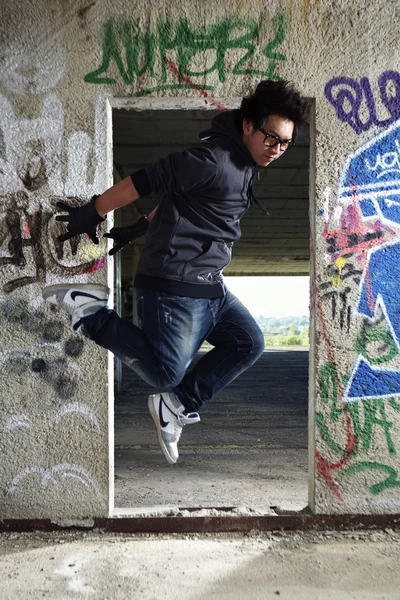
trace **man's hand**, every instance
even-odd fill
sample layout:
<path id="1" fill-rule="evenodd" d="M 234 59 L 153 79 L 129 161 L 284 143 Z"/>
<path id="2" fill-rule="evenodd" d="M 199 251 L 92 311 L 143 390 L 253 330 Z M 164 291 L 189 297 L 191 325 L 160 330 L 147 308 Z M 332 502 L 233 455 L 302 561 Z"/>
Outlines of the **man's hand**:
<path id="1" fill-rule="evenodd" d="M 135 240 L 143 236 L 148 231 L 149 224 L 146 216 L 143 216 L 133 224 L 129 226 L 118 228 L 112 228 L 109 233 L 104 234 L 103 236 L 114 240 L 115 244 L 113 248 L 109 251 L 109 255 L 113 255 L 122 249 L 122 248 L 131 243 Z"/>
<path id="2" fill-rule="evenodd" d="M 92 197 L 90 202 L 82 206 L 76 207 L 72 207 L 62 202 L 57 202 L 57 207 L 69 214 L 67 215 L 56 216 L 56 221 L 67 222 L 67 233 L 66 233 L 57 237 L 58 242 L 63 242 L 75 236 L 86 233 L 94 244 L 99 244 L 98 229 L 98 225 L 103 222 L 106 218 L 99 215 L 95 206 L 95 201 L 100 196 L 96 195 Z"/>

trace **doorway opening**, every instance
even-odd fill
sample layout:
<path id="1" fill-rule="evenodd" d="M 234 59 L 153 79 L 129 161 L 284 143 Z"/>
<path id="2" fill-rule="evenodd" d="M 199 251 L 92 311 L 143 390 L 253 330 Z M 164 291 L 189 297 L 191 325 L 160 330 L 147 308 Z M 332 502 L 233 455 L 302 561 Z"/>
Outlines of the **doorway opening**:
<path id="1" fill-rule="evenodd" d="M 266 349 L 260 360 L 206 405 L 201 414 L 201 423 L 192 428 L 185 428 L 179 445 L 180 459 L 171 469 L 159 447 L 153 423 L 147 408 L 147 395 L 156 391 L 125 366 L 116 360 L 114 425 L 115 443 L 115 515 L 164 514 L 195 514 L 194 509 L 213 514 L 277 514 L 277 510 L 299 511 L 307 505 L 307 430 L 308 348 L 302 343 L 300 349 L 282 344 L 274 347 L 266 338 Z M 233 260 L 225 272 L 228 288 L 244 287 L 248 287 L 248 277 L 256 278 L 258 294 L 275 293 L 270 284 L 275 277 L 295 279 L 308 277 L 310 260 L 309 188 L 310 132 L 308 126 L 301 133 L 295 146 L 261 173 L 261 179 L 254 187 L 254 195 L 265 207 L 269 214 L 262 213 L 258 208 L 250 209 L 241 221 L 242 239 L 234 245 Z M 113 143 L 114 177 L 116 181 L 158 159 L 197 143 L 199 132 L 207 128 L 211 119 L 218 111 L 206 107 L 198 100 L 155 100 L 145 99 L 113 106 Z M 134 273 L 145 240 L 141 239 L 116 255 L 115 272 L 116 305 L 121 315 L 137 324 L 136 304 L 133 286 Z M 159 198 L 153 194 L 115 212 L 116 225 L 132 224 L 143 214 L 148 214 L 159 204 Z M 268 334 L 268 319 L 275 316 L 264 309 L 265 338 Z M 239 103 L 233 101 L 228 108 L 235 108 Z M 206 345 L 198 353 L 208 351 Z"/>

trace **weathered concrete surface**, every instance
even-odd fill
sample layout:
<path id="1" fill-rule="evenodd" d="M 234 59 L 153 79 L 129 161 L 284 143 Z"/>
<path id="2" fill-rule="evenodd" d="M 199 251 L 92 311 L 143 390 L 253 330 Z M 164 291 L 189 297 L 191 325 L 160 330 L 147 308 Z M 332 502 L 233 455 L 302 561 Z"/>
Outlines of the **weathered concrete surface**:
<path id="1" fill-rule="evenodd" d="M 115 411 L 115 506 L 138 509 L 146 507 L 235 507 L 270 514 L 272 505 L 297 511 L 307 506 L 307 450 L 308 350 L 278 350 L 270 349 L 247 371 L 202 410 L 200 424 L 184 428 L 179 446 L 181 459 L 172 468 L 166 461 L 159 448 L 152 420 L 147 409 L 147 394 L 153 391 L 131 370 L 124 367 L 121 390 L 116 394 Z"/>
<path id="2" fill-rule="evenodd" d="M 102 535 L 98 533 L 34 534 L 12 534 L 0 536 L 0 596 L 5 600 L 48 598 L 59 600 L 70 598 L 123 599 L 153 600 L 158 597 L 167 600 L 244 600 L 271 600 L 278 597 L 287 600 L 394 600 L 399 597 L 400 575 L 397 567 L 400 556 L 400 537 L 398 532 L 354 532 L 343 534 L 328 532 L 324 534 L 283 534 L 240 536 L 138 536 L 131 535 L 121 536 Z"/>
<path id="3" fill-rule="evenodd" d="M 80 347 L 70 343 L 66 317 L 44 308 L 40 295 L 45 284 L 64 281 L 112 281 L 112 271 L 105 262 L 106 244 L 95 247 L 84 238 L 59 248 L 55 240 L 61 229 L 53 219 L 56 200 L 82 202 L 107 188 L 112 181 L 111 106 L 135 107 L 135 97 L 152 95 L 184 109 L 181 97 L 195 99 L 198 108 L 213 106 L 208 94 L 222 100 L 243 97 L 264 77 L 292 79 L 303 95 L 315 100 L 311 123 L 310 204 L 312 271 L 312 319 L 310 433 L 310 503 L 316 513 L 399 512 L 399 446 L 400 349 L 398 230 L 400 75 L 398 71 L 400 6 L 397 0 L 312 1 L 274 0 L 191 1 L 67 0 L 61 2 L 20 0 L 3 4 L 0 26 L 0 191 L 2 212 L 0 226 L 0 325 L 2 329 L 0 441 L 0 517 L 106 516 L 112 508 L 111 488 L 112 420 L 107 385 L 112 386 L 112 371 L 107 378 L 107 355 L 84 340 Z M 185 72 L 195 85 L 185 82 L 168 67 L 165 58 Z"/>

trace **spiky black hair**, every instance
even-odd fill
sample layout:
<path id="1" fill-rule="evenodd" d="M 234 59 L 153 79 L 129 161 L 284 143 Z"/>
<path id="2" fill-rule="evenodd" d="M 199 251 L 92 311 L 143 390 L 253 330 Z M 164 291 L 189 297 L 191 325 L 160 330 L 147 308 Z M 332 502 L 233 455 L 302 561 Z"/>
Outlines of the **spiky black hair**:
<path id="1" fill-rule="evenodd" d="M 284 118 L 288 119 L 294 123 L 293 141 L 295 141 L 300 127 L 308 117 L 310 105 L 306 99 L 302 98 L 291 82 L 283 80 L 282 81 L 262 80 L 257 86 L 253 94 L 242 99 L 238 114 L 238 125 L 240 121 L 240 129 L 244 119 L 248 120 L 256 128 L 263 127 L 269 115 L 278 115 Z"/>

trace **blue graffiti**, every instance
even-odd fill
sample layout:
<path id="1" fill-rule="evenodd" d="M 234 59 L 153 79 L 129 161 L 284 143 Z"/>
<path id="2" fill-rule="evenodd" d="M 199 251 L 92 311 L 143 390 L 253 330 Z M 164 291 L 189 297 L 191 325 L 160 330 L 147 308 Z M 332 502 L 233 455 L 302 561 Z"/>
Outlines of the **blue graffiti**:
<path id="1" fill-rule="evenodd" d="M 364 220 L 378 220 L 395 227 L 400 226 L 400 122 L 398 121 L 389 128 L 362 146 L 349 157 L 345 167 L 339 191 L 339 201 L 345 204 L 353 201 L 356 196 Z M 372 321 L 375 319 L 377 307 L 381 307 L 398 348 L 400 352 L 400 242 L 392 241 L 370 251 L 368 263 L 363 274 L 357 308 L 357 312 Z M 389 395 L 400 395 L 400 371 L 391 371 L 374 368 L 363 358 L 359 358 L 354 367 L 344 395 L 345 401 L 352 401 L 364 398 L 379 398 Z"/>
<path id="2" fill-rule="evenodd" d="M 398 348 L 400 349 L 400 241 L 391 245 L 386 245 L 372 252 L 370 256 L 368 267 L 362 281 L 357 312 L 373 320 L 378 304 L 382 307 Z"/>
<path id="3" fill-rule="evenodd" d="M 383 222 L 394 224 L 400 224 L 400 121 L 396 121 L 392 126 L 362 146 L 350 156 L 345 166 L 339 192 L 340 201 L 345 203 L 351 201 L 356 195 L 362 214 L 364 218 L 377 217 Z"/>
<path id="4" fill-rule="evenodd" d="M 325 87 L 325 95 L 330 104 L 335 108 L 337 116 L 340 120 L 350 125 L 358 135 L 374 126 L 385 128 L 395 121 L 400 118 L 400 72 L 389 70 L 382 73 L 378 79 L 379 96 L 382 104 L 390 115 L 388 118 L 382 119 L 378 117 L 377 105 L 370 80 L 366 77 L 361 77 L 360 82 L 349 77 L 335 77 L 328 82 Z"/>
<path id="5" fill-rule="evenodd" d="M 388 397 L 392 397 L 400 394 L 400 371 L 379 369 L 375 369 L 371 367 L 370 363 L 363 358 L 361 358 L 358 363 L 353 375 L 350 379 L 345 394 L 346 402 L 351 402 L 360 400 L 373 399 Z"/>

